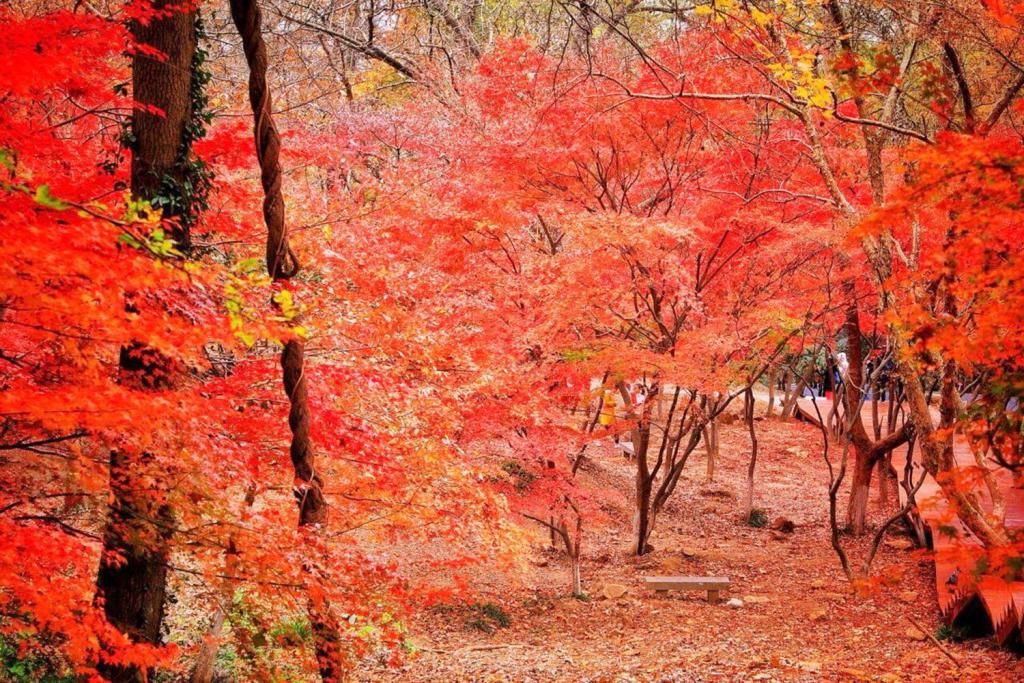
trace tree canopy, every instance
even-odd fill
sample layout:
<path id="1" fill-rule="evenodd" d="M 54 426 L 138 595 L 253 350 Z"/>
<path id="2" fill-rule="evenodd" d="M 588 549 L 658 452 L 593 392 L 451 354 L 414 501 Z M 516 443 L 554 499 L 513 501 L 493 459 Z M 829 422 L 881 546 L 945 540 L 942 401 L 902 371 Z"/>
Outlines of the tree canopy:
<path id="1" fill-rule="evenodd" d="M 859 536 L 872 529 L 867 495 L 874 480 L 890 497 L 870 558 L 890 524 L 919 518 L 913 490 L 896 484 L 903 459 L 936 482 L 960 532 L 988 550 L 982 573 L 1019 574 L 1021 536 L 1006 519 L 1006 481 L 1024 469 L 1021 395 L 1024 390 L 1024 104 L 1024 6 L 1011 2 L 832 0 L 292 2 L 288 0 L 77 2 L 15 0 L 0 9 L 0 344 L 0 652 L 25 680 L 145 680 L 165 673 L 209 681 L 218 643 L 231 642 L 243 680 L 342 680 L 371 652 L 400 660 L 411 614 L 474 593 L 464 571 L 478 565 L 516 573 L 539 527 L 573 560 L 572 592 L 581 594 L 580 555 L 604 528 L 622 526 L 609 506 L 629 507 L 628 555 L 651 552 L 693 453 L 718 451 L 717 427 L 739 410 L 751 437 L 743 520 L 757 509 L 755 403 L 781 383 L 791 405 L 833 381 L 832 409 L 808 448 L 829 458 L 832 540 L 851 582 L 871 582 L 846 556 L 839 526 Z M 627 454 L 636 485 L 627 495 L 579 472 L 612 440 Z M 173 625 L 185 602 L 211 625 L 184 638 Z M 310 644 L 297 659 L 281 653 L 291 637 Z M 891 415 L 883 431 L 876 416 L 885 391 Z M 956 460 L 959 440 L 969 442 L 972 464 Z"/>

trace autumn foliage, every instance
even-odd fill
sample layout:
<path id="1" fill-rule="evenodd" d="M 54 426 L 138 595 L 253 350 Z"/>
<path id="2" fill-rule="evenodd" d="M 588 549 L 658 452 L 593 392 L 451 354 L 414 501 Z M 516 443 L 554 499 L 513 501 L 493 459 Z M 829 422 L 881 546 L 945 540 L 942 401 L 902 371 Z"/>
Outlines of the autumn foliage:
<path id="1" fill-rule="evenodd" d="M 299 23 L 302 50 L 270 38 L 270 88 L 277 100 L 288 236 L 302 270 L 291 280 L 267 272 L 263 197 L 244 82 L 248 72 L 231 24 L 202 4 L 13 2 L 0 15 L 0 358 L 0 652 L 29 673 L 99 680 L 111 671 L 188 673 L 209 646 L 230 641 L 244 679 L 277 680 L 318 671 L 312 647 L 305 647 L 307 605 L 330 605 L 347 667 L 371 653 L 400 654 L 410 612 L 471 592 L 459 570 L 474 562 L 513 572 L 536 523 L 578 560 L 613 499 L 636 512 L 629 552 L 644 555 L 687 461 L 720 418 L 769 379 L 857 345 L 855 409 L 867 398 L 867 364 L 891 360 L 910 397 L 903 443 L 916 437 L 926 467 L 940 482 L 970 531 L 1011 558 L 1018 540 L 975 495 L 996 470 L 1024 468 L 1021 438 L 1024 156 L 1020 132 L 1020 62 L 997 69 L 989 56 L 1014 51 L 1020 7 L 950 2 L 947 14 L 910 21 L 917 37 L 851 44 L 846 2 L 701 3 L 670 29 L 649 18 L 553 3 L 570 18 L 561 50 L 534 24 L 530 31 L 453 29 L 445 59 L 404 42 L 439 14 L 400 13 L 374 47 L 321 32 L 352 52 L 312 63 L 317 25 Z M 159 119 L 168 113 L 132 96 L 133 67 L 169 56 L 134 39 L 133 28 L 198 10 L 199 50 L 190 71 L 188 140 L 181 141 L 177 184 L 140 197 L 131 159 L 139 160 L 139 110 Z M 109 621 L 96 577 L 136 552 L 161 566 L 178 601 L 160 608 L 156 636 Z M 289 459 L 289 397 L 282 388 L 278 355 L 293 340 L 301 340 L 316 474 L 327 503 L 326 520 L 300 527 L 296 507 L 308 487 Z M 627 443 L 638 473 L 634 501 L 577 476 L 598 439 Z M 839 439 L 858 450 L 865 487 L 894 444 L 862 437 L 852 421 Z M 964 434 L 985 456 L 974 475 L 954 478 L 943 448 Z M 946 392 L 936 427 L 922 381 Z M 322 79 L 330 66 L 345 86 L 325 101 Z M 389 549 L 430 543 L 429 561 Z M 203 628 L 181 636 L 188 615 L 202 614 Z M 911 68 L 901 49 L 929 54 Z M 959 57 L 952 43 L 958 29 L 968 37 Z M 577 36 L 585 18 L 605 28 Z M 210 27 L 230 39 L 215 48 Z M 753 461 L 746 514 L 755 497 Z M 111 535 L 129 544 L 111 552 Z"/>

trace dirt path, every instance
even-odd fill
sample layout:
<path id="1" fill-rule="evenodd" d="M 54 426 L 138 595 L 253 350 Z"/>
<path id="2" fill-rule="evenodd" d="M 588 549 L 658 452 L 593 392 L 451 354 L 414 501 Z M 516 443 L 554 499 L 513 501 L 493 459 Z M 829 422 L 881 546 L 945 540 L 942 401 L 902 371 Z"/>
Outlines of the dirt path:
<path id="1" fill-rule="evenodd" d="M 561 555 L 545 549 L 545 538 L 538 533 L 528 571 L 517 579 L 479 567 L 471 576 L 480 593 L 477 600 L 499 606 L 511 620 L 505 629 L 481 612 L 465 609 L 431 610 L 410 623 L 413 642 L 421 649 L 398 671 L 365 666 L 359 680 L 444 681 L 1008 681 L 1024 681 L 1024 663 L 985 638 L 945 644 L 961 664 L 959 668 L 911 626 L 908 616 L 934 634 L 940 629 L 929 558 L 902 548 L 885 546 L 874 565 L 877 584 L 864 598 L 853 595 L 828 544 L 826 474 L 820 457 L 817 430 L 801 424 L 759 421 L 761 446 L 755 503 L 773 519 L 783 515 L 797 524 L 791 536 L 751 527 L 737 519 L 738 500 L 743 490 L 748 445 L 741 425 L 723 426 L 718 481 L 704 486 L 704 453 L 696 452 L 669 508 L 660 516 L 652 540 L 656 551 L 638 560 L 626 554 L 630 512 L 623 505 L 609 511 L 613 521 L 585 536 L 583 576 L 590 601 L 568 597 L 569 569 Z M 728 596 L 743 600 L 742 607 L 708 604 L 702 594 L 672 594 L 660 598 L 640 587 L 644 575 L 669 573 L 731 576 L 733 588 Z M 592 484 L 617 490 L 628 500 L 633 467 L 607 445 L 583 469 Z M 602 598 L 602 588 L 609 583 L 625 585 L 628 591 L 618 599 Z M 845 539 L 855 562 L 862 558 L 866 544 Z"/>

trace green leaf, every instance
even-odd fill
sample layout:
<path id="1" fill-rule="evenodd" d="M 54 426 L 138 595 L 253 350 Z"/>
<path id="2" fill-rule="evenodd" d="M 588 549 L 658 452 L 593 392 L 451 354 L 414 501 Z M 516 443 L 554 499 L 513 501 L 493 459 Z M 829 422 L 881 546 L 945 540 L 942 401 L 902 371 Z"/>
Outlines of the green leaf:
<path id="1" fill-rule="evenodd" d="M 58 210 L 64 210 L 70 207 L 68 204 L 53 196 L 50 192 L 48 185 L 44 184 L 37 188 L 33 199 L 39 204 L 47 208 Z"/>
<path id="2" fill-rule="evenodd" d="M 263 261 L 258 258 L 247 258 L 239 261 L 235 268 L 236 272 L 245 273 L 249 273 L 259 271 L 263 266 Z"/>
<path id="3" fill-rule="evenodd" d="M 118 238 L 118 242 L 129 246 L 136 249 L 141 248 L 142 245 L 132 236 L 126 233 L 122 233 Z"/>

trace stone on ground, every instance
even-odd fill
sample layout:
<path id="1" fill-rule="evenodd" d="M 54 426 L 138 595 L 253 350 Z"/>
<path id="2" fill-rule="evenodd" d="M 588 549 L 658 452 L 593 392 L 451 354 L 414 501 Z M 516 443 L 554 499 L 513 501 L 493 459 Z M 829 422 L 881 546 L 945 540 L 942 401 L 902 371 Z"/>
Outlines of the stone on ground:
<path id="1" fill-rule="evenodd" d="M 602 596 L 607 599 L 612 600 L 620 598 L 628 591 L 628 587 L 624 585 L 616 583 L 607 583 L 602 586 L 601 592 Z"/>

